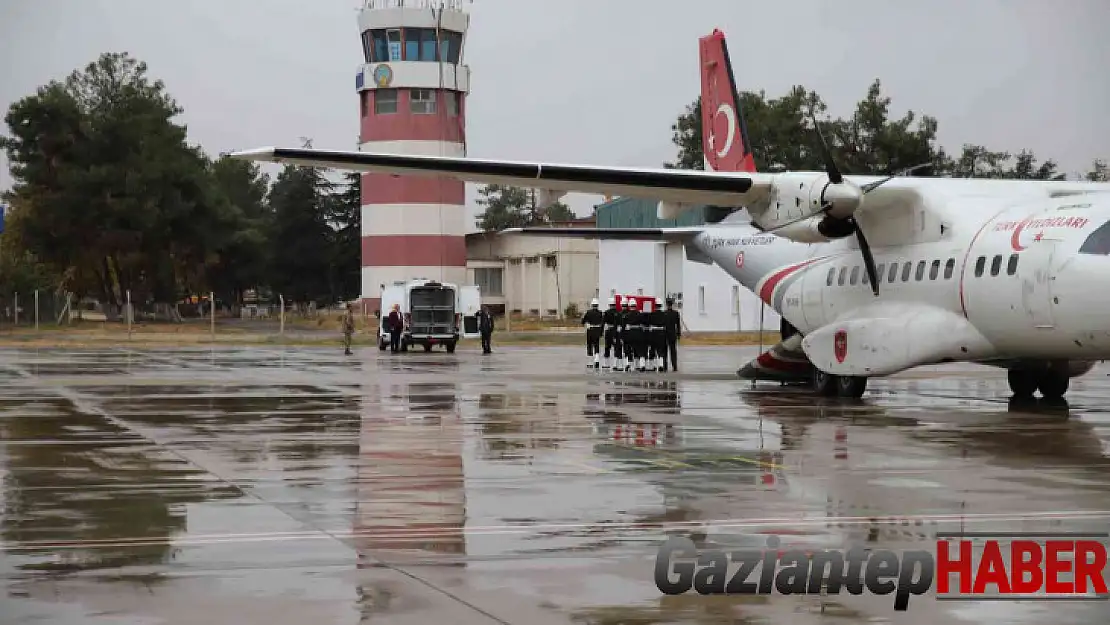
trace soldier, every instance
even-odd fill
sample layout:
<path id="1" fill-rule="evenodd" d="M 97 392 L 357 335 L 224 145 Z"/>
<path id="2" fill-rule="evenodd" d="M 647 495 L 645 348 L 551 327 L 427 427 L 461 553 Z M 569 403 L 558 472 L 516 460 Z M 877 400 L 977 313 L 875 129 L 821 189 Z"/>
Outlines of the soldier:
<path id="1" fill-rule="evenodd" d="M 636 365 L 636 347 L 633 343 L 632 337 L 629 333 L 628 318 L 632 313 L 633 300 L 625 300 L 624 305 L 624 310 L 620 315 L 620 345 L 624 346 L 625 363 L 625 371 L 632 371 L 632 367 Z"/>
<path id="2" fill-rule="evenodd" d="M 491 346 L 491 339 L 494 328 L 493 318 L 486 306 L 483 306 L 478 313 L 478 327 L 480 334 L 483 354 L 488 354 L 492 353 Z"/>
<path id="3" fill-rule="evenodd" d="M 656 298 L 653 303 L 653 309 L 648 318 L 650 328 L 648 335 L 652 353 L 649 363 L 649 370 L 665 371 L 666 351 L 665 324 L 666 320 L 660 299 Z"/>
<path id="4" fill-rule="evenodd" d="M 677 360 L 677 344 L 681 336 L 681 320 L 680 313 L 674 309 L 674 299 L 669 297 L 666 301 L 667 308 L 664 312 L 665 320 L 665 331 L 666 349 L 663 354 L 663 370 L 665 371 L 667 367 L 667 357 L 669 352 L 671 367 L 672 371 L 678 371 Z"/>
<path id="5" fill-rule="evenodd" d="M 352 355 L 351 351 L 352 337 L 355 330 L 355 323 L 353 305 L 352 303 L 348 303 L 344 314 L 341 321 L 342 325 L 344 351 L 345 355 Z"/>
<path id="6" fill-rule="evenodd" d="M 626 371 L 634 364 L 637 370 L 641 372 L 645 371 L 646 350 L 644 330 L 645 315 L 639 312 L 639 307 L 637 302 L 633 300 L 630 304 L 630 310 L 625 319 L 626 329 L 626 345 L 630 345 L 630 364 Z"/>
<path id="7" fill-rule="evenodd" d="M 619 367 L 619 363 L 621 359 L 621 345 L 619 331 L 621 313 L 616 306 L 616 297 L 610 298 L 608 310 L 604 314 L 604 339 L 605 343 L 604 352 L 604 368 L 609 369 L 611 365 L 615 369 Z M 611 352 L 613 360 L 610 362 Z"/>
<path id="8" fill-rule="evenodd" d="M 592 358 L 588 362 L 587 367 L 591 367 L 597 369 L 600 367 L 600 343 L 604 322 L 604 317 L 602 313 L 599 309 L 599 302 L 595 297 L 591 302 L 591 308 L 584 314 L 581 322 L 586 328 L 586 340 L 588 357 Z"/>

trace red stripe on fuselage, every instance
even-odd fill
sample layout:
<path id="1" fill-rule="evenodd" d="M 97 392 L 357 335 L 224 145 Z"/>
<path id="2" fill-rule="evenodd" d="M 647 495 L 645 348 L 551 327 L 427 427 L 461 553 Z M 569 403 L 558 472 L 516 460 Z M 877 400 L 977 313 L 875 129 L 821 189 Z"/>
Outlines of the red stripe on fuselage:
<path id="1" fill-rule="evenodd" d="M 791 373 L 802 372 L 808 369 L 810 363 L 787 361 L 779 359 L 770 352 L 765 352 L 756 359 L 759 365 L 768 369 Z"/>
<path id="2" fill-rule="evenodd" d="M 825 257 L 808 260 L 788 267 L 779 271 L 768 278 L 760 289 L 759 297 L 767 304 L 771 305 L 775 288 L 788 276 L 798 270 L 825 258 Z"/>

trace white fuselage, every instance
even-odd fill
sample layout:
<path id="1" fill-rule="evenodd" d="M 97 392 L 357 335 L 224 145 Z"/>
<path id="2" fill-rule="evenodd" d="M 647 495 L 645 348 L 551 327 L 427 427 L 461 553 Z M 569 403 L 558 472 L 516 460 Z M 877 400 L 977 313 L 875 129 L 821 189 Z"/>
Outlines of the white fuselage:
<path id="1" fill-rule="evenodd" d="M 972 198 L 951 204 L 947 228 L 932 240 L 906 245 L 876 246 L 872 248 L 879 276 L 879 296 L 875 296 L 867 279 L 862 256 L 853 236 L 824 243 L 799 243 L 743 225 L 711 227 L 695 238 L 694 245 L 803 333 L 858 317 L 883 318 L 905 313 L 907 309 L 952 314 L 952 331 L 967 334 L 960 339 L 969 347 L 950 359 L 977 360 L 1024 358 L 1097 360 L 1110 357 L 1110 316 L 1103 313 L 1110 307 L 1110 225 L 1084 246 L 1085 241 L 1110 221 L 1110 195 L 1094 194 L 1054 198 Z M 927 341 L 934 337 L 913 336 L 912 340 Z"/>

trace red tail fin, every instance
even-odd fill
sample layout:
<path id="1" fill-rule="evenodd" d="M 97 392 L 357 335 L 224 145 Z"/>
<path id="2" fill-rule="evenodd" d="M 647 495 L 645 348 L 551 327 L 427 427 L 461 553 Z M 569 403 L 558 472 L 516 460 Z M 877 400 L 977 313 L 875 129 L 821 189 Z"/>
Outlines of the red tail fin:
<path id="1" fill-rule="evenodd" d="M 711 34 L 699 39 L 701 74 L 701 102 L 703 137 L 703 150 L 710 170 L 727 172 L 755 172 L 756 168 L 743 115 L 741 110 L 724 34 L 718 29 Z"/>

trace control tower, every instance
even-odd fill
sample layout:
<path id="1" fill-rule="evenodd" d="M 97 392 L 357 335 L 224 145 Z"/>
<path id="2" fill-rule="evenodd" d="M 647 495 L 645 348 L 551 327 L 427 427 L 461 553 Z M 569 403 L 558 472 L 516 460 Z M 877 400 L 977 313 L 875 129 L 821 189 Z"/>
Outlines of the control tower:
<path id="1" fill-rule="evenodd" d="M 365 60 L 355 77 L 360 103 L 360 150 L 410 155 L 433 155 L 458 157 L 465 156 L 465 102 L 469 87 L 470 69 L 461 62 L 470 15 L 462 10 L 463 0 L 366 0 L 358 19 Z M 438 178 L 365 174 L 362 180 L 362 268 L 362 297 L 369 311 L 379 310 L 382 285 L 417 277 L 461 284 L 465 282 L 467 217 L 464 182 Z"/>

